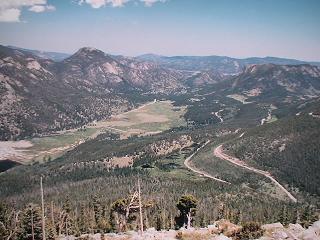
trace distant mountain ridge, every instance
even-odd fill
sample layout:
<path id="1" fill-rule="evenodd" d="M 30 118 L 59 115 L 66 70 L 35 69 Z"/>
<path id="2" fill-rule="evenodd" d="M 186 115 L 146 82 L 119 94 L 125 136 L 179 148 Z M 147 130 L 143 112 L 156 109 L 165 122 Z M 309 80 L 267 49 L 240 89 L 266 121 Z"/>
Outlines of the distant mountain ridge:
<path id="1" fill-rule="evenodd" d="M 13 49 L 21 50 L 32 53 L 33 54 L 39 57 L 47 59 L 50 59 L 54 61 L 61 61 L 65 59 L 70 56 L 72 55 L 70 54 L 58 52 L 45 51 L 35 50 L 27 49 L 14 46 L 6 46 Z"/>
<path id="2" fill-rule="evenodd" d="M 205 70 L 207 71 L 217 67 L 218 66 L 209 66 L 210 64 L 215 65 L 219 65 L 224 63 L 230 67 L 230 71 L 232 69 L 232 63 L 234 64 L 234 68 L 235 72 L 230 72 L 230 74 L 234 74 L 242 70 L 242 66 L 243 67 L 247 65 L 258 64 L 265 64 L 270 63 L 280 65 L 289 65 L 308 64 L 318 66 L 320 66 L 320 62 L 312 61 L 305 61 L 301 60 L 269 56 L 263 57 L 234 58 L 233 57 L 213 55 L 205 56 L 194 56 L 190 55 L 182 56 L 167 56 L 156 54 L 148 53 L 150 54 L 143 54 L 136 57 L 132 57 L 132 59 L 137 59 L 141 60 L 154 62 L 158 64 L 166 66 L 167 64 L 171 64 L 176 68 L 181 67 L 180 71 L 181 70 L 195 70 L 197 67 L 197 70 Z M 31 53 L 41 58 L 50 59 L 54 61 L 61 61 L 71 56 L 72 54 L 60 52 L 44 51 L 32 49 L 28 49 L 9 45 L 7 47 L 14 49 L 26 51 Z M 189 65 L 195 61 L 200 62 L 193 67 Z M 118 55 L 109 55 L 117 59 Z"/>
<path id="3" fill-rule="evenodd" d="M 136 57 L 140 59 L 154 62 L 164 67 L 172 68 L 176 69 L 194 71 L 214 71 L 221 74 L 230 75 L 240 74 L 246 66 L 256 64 L 266 64 L 289 65 L 308 64 L 313 65 L 320 66 L 320 62 L 312 62 L 302 61 L 294 59 L 290 59 L 273 57 L 266 57 L 262 58 L 258 57 L 253 57 L 241 59 L 237 58 L 233 58 L 225 56 L 214 56 L 216 55 L 208 56 L 173 56 L 171 57 L 152 54 L 146 54 Z"/>

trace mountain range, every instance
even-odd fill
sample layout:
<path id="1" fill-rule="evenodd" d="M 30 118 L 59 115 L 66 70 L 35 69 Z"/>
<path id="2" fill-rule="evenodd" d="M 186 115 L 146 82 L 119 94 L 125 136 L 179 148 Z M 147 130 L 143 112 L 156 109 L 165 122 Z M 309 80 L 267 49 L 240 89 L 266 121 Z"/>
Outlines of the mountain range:
<path id="1" fill-rule="evenodd" d="M 309 64 L 293 65 L 302 62 L 295 60 L 268 58 L 263 59 L 253 58 L 240 60 L 224 57 L 165 57 L 150 55 L 144 55 L 137 58 L 111 55 L 97 49 L 85 47 L 80 49 L 74 54 L 60 61 L 49 59 L 47 54 L 40 56 L 35 52 L 0 46 L 0 132 L 1 140 L 19 139 L 27 137 L 41 135 L 60 130 L 64 130 L 81 126 L 90 122 L 106 118 L 114 113 L 124 111 L 138 104 L 138 98 L 144 95 L 180 95 L 196 88 L 218 84 L 226 94 L 242 93 L 248 98 L 262 96 L 274 96 L 273 91 L 281 92 L 284 100 L 289 96 L 293 95 L 303 98 L 310 98 L 319 96 L 320 90 L 320 71 L 318 67 Z"/>
<path id="2" fill-rule="evenodd" d="M 154 62 L 164 67 L 172 68 L 181 70 L 192 71 L 213 71 L 225 75 L 233 75 L 238 74 L 243 71 L 244 68 L 249 65 L 266 64 L 289 65 L 309 64 L 312 65 L 320 66 L 320 62 L 312 62 L 302 61 L 294 59 L 290 59 L 273 57 L 263 57 L 265 58 L 254 57 L 241 59 L 224 56 L 173 56 L 171 57 L 152 54 L 143 54 L 136 58 Z"/>
<path id="3" fill-rule="evenodd" d="M 56 61 L 61 61 L 70 56 L 72 55 L 70 54 L 58 52 L 54 52 L 46 51 L 35 50 L 23 48 L 18 47 L 9 45 L 8 48 L 25 51 L 25 52 L 29 52 L 37 56 L 42 58 L 49 59 Z"/>

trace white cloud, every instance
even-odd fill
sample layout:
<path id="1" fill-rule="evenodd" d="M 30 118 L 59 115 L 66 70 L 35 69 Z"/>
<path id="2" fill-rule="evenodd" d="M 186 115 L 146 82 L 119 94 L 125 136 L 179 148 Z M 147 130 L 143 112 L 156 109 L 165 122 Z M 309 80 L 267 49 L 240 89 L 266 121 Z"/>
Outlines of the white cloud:
<path id="1" fill-rule="evenodd" d="M 111 5 L 113 7 L 123 7 L 127 2 L 132 1 L 136 3 L 140 0 L 136 0 L 79 0 L 78 2 L 80 6 L 81 5 L 84 3 L 90 4 L 89 5 L 93 8 L 98 8 L 103 7 L 107 5 Z M 159 2 L 164 2 L 168 0 L 141 0 L 139 1 L 142 2 L 147 6 L 152 6 L 154 3 Z"/>
<path id="2" fill-rule="evenodd" d="M 130 0 L 108 0 L 106 1 L 114 7 L 120 7 L 125 6 L 123 5 L 129 1 Z"/>
<path id="3" fill-rule="evenodd" d="M 154 3 L 159 2 L 166 2 L 166 0 L 141 0 L 139 1 L 144 2 L 145 5 L 149 7 L 151 7 Z"/>
<path id="4" fill-rule="evenodd" d="M 13 8 L 9 8 L 11 9 L 6 9 L 2 10 L 1 8 L 0 13 L 0 22 L 19 22 L 19 20 L 21 12 L 19 9 Z"/>
<path id="5" fill-rule="evenodd" d="M 48 11 L 54 11 L 57 9 L 54 6 L 50 5 L 35 5 L 31 7 L 27 10 L 38 13 Z"/>
<path id="6" fill-rule="evenodd" d="M 106 5 L 106 1 L 104 0 L 85 0 L 86 3 L 90 5 L 91 5 L 91 7 L 95 8 L 99 8 Z M 82 0 L 80 4 L 82 4 L 83 1 Z"/>
<path id="7" fill-rule="evenodd" d="M 0 0 L 0 22 L 20 22 L 20 18 L 22 9 L 25 7 L 29 7 L 27 10 L 32 11 L 37 13 L 47 11 L 54 11 L 55 7 L 51 5 L 47 5 L 47 0 Z"/>

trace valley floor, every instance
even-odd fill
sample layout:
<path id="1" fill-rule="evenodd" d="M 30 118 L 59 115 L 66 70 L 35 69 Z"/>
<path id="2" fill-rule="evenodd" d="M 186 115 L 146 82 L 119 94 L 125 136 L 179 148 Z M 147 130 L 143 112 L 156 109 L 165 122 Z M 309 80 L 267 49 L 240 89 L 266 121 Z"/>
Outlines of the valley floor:
<path id="1" fill-rule="evenodd" d="M 184 112 L 184 108 L 180 108 L 174 107 L 170 101 L 152 101 L 130 111 L 113 116 L 110 119 L 94 122 L 86 126 L 79 129 L 73 129 L 61 132 L 55 135 L 38 138 L 34 138 L 29 140 L 13 141 L 0 141 L 0 160 L 8 160 L 15 161 L 21 164 L 26 164 L 35 161 L 43 161 L 49 159 L 51 160 L 58 157 L 89 139 L 93 139 L 101 133 L 106 132 L 112 132 L 120 134 L 122 140 L 134 135 L 148 135 L 155 134 L 173 127 L 185 125 L 184 121 L 181 117 Z"/>

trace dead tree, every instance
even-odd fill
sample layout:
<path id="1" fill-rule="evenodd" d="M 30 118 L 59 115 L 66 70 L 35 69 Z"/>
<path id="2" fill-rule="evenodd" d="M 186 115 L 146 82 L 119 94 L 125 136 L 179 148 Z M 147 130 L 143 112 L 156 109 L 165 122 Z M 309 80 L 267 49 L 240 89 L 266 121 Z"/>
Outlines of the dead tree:
<path id="1" fill-rule="evenodd" d="M 42 178 L 41 176 L 40 182 L 41 194 L 41 198 L 42 214 L 42 239 L 45 240 L 46 240 L 45 229 L 45 220 L 44 205 L 44 196 L 43 191 Z"/>
<path id="2" fill-rule="evenodd" d="M 142 210 L 149 207 L 153 206 L 153 202 L 147 202 L 143 203 L 141 199 L 141 195 L 140 180 L 138 180 L 138 190 L 133 192 L 133 194 L 126 198 L 116 200 L 112 205 L 111 208 L 111 212 L 118 227 L 118 232 L 126 231 L 128 222 L 129 221 L 132 214 L 139 212 L 140 224 L 139 223 L 140 227 L 141 235 L 143 232 L 143 214 Z"/>

